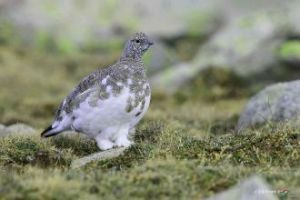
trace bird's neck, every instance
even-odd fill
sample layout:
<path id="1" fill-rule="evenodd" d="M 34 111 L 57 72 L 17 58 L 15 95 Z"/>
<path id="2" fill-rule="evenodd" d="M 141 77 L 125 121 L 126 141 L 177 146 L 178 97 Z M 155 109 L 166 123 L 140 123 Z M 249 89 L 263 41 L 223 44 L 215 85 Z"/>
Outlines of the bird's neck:
<path id="1" fill-rule="evenodd" d="M 123 50 L 123 52 L 120 60 L 129 59 L 131 59 L 137 61 L 141 60 L 142 56 L 142 52 L 139 50 L 138 49 L 134 50 L 131 44 L 131 41 L 128 41 L 125 46 Z"/>
<path id="2" fill-rule="evenodd" d="M 119 61 L 120 62 L 125 64 L 131 69 L 136 72 L 137 71 L 145 73 L 144 70 L 144 66 L 143 62 L 141 58 L 132 57 L 126 56 L 122 56 Z"/>
<path id="3" fill-rule="evenodd" d="M 122 54 L 120 61 L 121 60 L 128 60 L 141 61 L 142 55 L 142 53 L 128 51 L 130 52 L 127 51 L 124 51 Z"/>

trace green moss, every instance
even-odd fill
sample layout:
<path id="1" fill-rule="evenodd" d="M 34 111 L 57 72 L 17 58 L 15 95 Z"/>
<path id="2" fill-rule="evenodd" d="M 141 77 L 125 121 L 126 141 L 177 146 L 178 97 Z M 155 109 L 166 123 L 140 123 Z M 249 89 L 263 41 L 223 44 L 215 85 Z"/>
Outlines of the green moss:
<path id="1" fill-rule="evenodd" d="M 225 120 L 223 119 L 216 119 L 212 124 L 210 128 L 211 133 L 217 135 L 221 135 L 225 133 L 234 133 L 236 124 L 238 120 L 239 116 L 237 115 L 233 115 L 233 116 Z"/>
<path id="2" fill-rule="evenodd" d="M 179 199 L 207 197 L 217 192 L 222 191 L 234 185 L 240 180 L 257 173 L 265 177 L 274 188 L 282 187 L 288 184 L 290 190 L 300 186 L 298 168 L 300 161 L 299 134 L 296 130 L 284 125 L 270 127 L 266 126 L 243 135 L 235 135 L 231 134 L 206 136 L 201 138 L 189 136 L 190 129 L 185 128 L 182 124 L 176 122 L 168 123 L 157 120 L 150 120 L 143 123 L 139 126 L 135 138 L 135 145 L 126 150 L 124 154 L 116 158 L 92 163 L 83 168 L 73 171 L 68 168 L 70 161 L 84 155 L 91 153 L 96 150 L 94 142 L 77 136 L 66 136 L 53 139 L 40 140 L 38 136 L 13 136 L 0 138 L 1 152 L 1 163 L 0 184 L 5 189 L 0 191 L 0 198 L 13 199 L 17 196 L 27 199 L 37 198 L 50 199 L 63 197 L 67 199 L 75 198 L 94 198 L 98 196 L 115 199 L 120 198 L 174 198 Z"/>
<path id="3" fill-rule="evenodd" d="M 34 136 L 35 137 L 29 136 L 12 136 L 1 138 L 0 142 L 2 147 L 0 151 L 1 153 L 0 162 L 2 166 L 9 166 L 18 168 L 25 165 L 31 165 L 43 167 L 58 167 L 69 166 L 71 159 L 77 157 L 71 155 L 70 149 L 64 149 L 54 148 L 50 145 L 49 141 L 42 141 L 38 137 Z"/>
<path id="4" fill-rule="evenodd" d="M 96 145 L 95 141 L 89 139 L 79 135 L 79 134 L 75 136 L 74 135 L 62 136 L 58 136 L 53 138 L 52 140 L 52 144 L 58 149 L 69 149 L 77 156 L 85 156 L 94 153 L 98 151 L 98 147 Z"/>
<path id="5" fill-rule="evenodd" d="M 278 51 L 279 57 L 283 59 L 296 58 L 300 58 L 300 41 L 296 40 L 290 40 L 292 41 L 287 41 L 282 44 L 281 45 Z"/>

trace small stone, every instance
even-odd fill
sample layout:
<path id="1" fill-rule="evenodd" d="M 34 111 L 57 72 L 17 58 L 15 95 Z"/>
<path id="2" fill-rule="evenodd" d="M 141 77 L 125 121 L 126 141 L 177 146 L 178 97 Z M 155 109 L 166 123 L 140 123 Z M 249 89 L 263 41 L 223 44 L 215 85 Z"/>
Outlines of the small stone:
<path id="1" fill-rule="evenodd" d="M 16 134 L 14 133 L 20 134 L 18 133 L 24 134 L 22 133 L 27 134 L 32 134 L 36 132 L 36 130 L 30 126 L 25 124 L 19 123 L 18 123 L 7 127 L 6 130 L 7 133 L 12 134 Z"/>
<path id="2" fill-rule="evenodd" d="M 75 160 L 71 163 L 71 168 L 74 169 L 82 167 L 91 162 L 96 161 L 104 160 L 120 156 L 124 151 L 127 148 L 123 147 L 120 147 L 122 148 L 116 148 L 100 152 L 92 154 L 88 156 Z"/>
<path id="3" fill-rule="evenodd" d="M 255 176 L 254 176 L 228 190 L 215 195 L 215 196 L 209 198 L 206 200 L 259 200 L 275 200 L 277 199 L 275 195 L 274 194 L 278 192 L 276 190 L 272 190 L 269 186 L 261 177 Z"/>

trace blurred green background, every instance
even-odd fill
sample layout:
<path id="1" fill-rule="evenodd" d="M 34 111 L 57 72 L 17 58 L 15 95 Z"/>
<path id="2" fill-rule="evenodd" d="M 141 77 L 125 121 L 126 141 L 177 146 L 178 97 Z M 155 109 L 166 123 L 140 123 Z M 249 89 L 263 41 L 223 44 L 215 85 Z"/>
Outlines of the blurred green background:
<path id="1" fill-rule="evenodd" d="M 121 53 L 124 42 L 129 36 L 138 31 L 144 31 L 156 41 L 156 45 L 143 57 L 154 91 L 160 94 L 175 94 L 172 98 L 177 99 L 177 103 L 182 103 L 188 99 L 213 99 L 243 97 L 248 97 L 266 84 L 283 80 L 291 80 L 299 77 L 298 67 L 300 54 L 299 27 L 299 1 L 255 1 L 251 2 L 243 1 L 199 1 L 191 0 L 187 1 L 155 0 L 150 2 L 109 0 L 103 1 L 90 0 L 86 1 L 70 1 L 1 0 L 0 5 L 0 65 L 1 69 L 0 80 L 1 89 L 0 100 L 0 122 L 7 125 L 18 122 L 24 122 L 37 127 L 46 126 L 46 121 L 50 120 L 58 104 L 80 79 L 97 68 L 107 66 L 115 62 Z"/>

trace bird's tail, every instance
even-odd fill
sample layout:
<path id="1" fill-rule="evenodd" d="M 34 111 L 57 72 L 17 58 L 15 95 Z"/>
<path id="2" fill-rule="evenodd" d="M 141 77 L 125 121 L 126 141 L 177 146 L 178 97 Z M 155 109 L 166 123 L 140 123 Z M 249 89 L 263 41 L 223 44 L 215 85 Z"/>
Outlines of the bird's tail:
<path id="1" fill-rule="evenodd" d="M 41 134 L 41 137 L 49 137 L 54 136 L 60 133 L 61 132 L 63 131 L 61 130 L 57 130 L 57 128 L 53 128 L 53 125 L 50 125 L 49 127 L 44 130 Z"/>
<path id="2" fill-rule="evenodd" d="M 60 120 L 55 120 L 52 125 L 51 125 L 47 128 L 41 133 L 41 137 L 49 137 L 54 136 L 66 130 L 69 130 L 70 128 L 71 122 L 71 118 L 67 116 L 65 116 Z"/>

